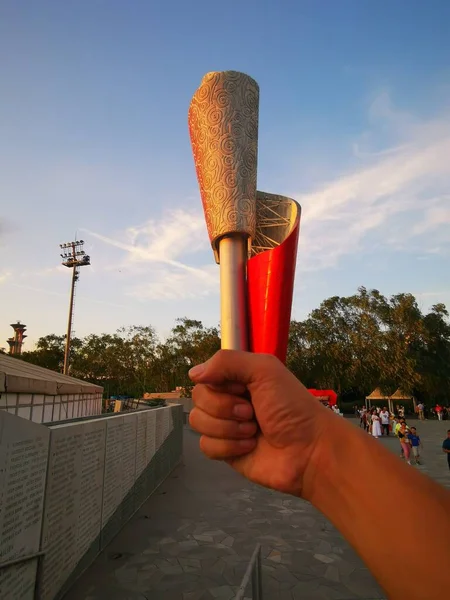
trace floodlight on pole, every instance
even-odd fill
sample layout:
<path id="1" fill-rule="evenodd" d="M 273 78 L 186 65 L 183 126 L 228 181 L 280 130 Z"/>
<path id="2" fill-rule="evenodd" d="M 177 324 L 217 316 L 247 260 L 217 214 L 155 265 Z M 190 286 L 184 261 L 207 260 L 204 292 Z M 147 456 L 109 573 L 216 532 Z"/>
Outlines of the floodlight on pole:
<path id="1" fill-rule="evenodd" d="M 69 371 L 70 355 L 70 351 L 72 332 L 73 314 L 76 284 L 79 278 L 79 268 L 90 265 L 90 258 L 83 249 L 84 240 L 78 240 L 76 241 L 60 244 L 60 247 L 62 251 L 60 255 L 62 259 L 62 265 L 72 269 L 72 275 L 70 299 L 67 331 L 65 347 L 63 373 L 67 375 Z"/>

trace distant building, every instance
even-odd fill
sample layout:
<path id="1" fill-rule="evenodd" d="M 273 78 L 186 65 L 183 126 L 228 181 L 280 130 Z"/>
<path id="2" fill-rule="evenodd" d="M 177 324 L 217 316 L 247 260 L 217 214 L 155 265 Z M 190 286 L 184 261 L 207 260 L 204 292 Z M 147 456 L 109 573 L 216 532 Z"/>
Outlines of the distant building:
<path id="1" fill-rule="evenodd" d="M 18 322 L 10 325 L 14 331 L 14 337 L 8 338 L 7 342 L 9 346 L 9 355 L 21 355 L 23 346 L 24 340 L 27 336 L 25 334 L 26 326 L 19 321 Z"/>
<path id="2" fill-rule="evenodd" d="M 102 405 L 103 387 L 50 370 L 4 354 L 0 354 L 0 410 L 37 423 L 47 423 L 82 417 L 100 415 L 102 411 Z"/>
<path id="3" fill-rule="evenodd" d="M 177 387 L 176 390 L 169 392 L 144 393 L 143 398 L 145 400 L 159 399 L 170 400 L 174 400 L 185 397 L 185 392 L 183 387 Z"/>

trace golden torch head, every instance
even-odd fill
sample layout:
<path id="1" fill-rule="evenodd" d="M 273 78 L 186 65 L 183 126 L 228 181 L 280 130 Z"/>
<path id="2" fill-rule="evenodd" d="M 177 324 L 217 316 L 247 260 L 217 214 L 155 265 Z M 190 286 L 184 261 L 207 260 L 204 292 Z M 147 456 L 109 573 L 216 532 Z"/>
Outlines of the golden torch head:
<path id="1" fill-rule="evenodd" d="M 207 227 L 216 262 L 220 262 L 219 251 L 219 241 L 222 237 L 235 234 L 247 237 L 250 251 L 256 228 L 256 193 L 259 93 L 258 84 L 250 77 L 245 74 L 234 71 L 212 72 L 205 75 L 191 102 L 188 115 L 190 136 Z"/>

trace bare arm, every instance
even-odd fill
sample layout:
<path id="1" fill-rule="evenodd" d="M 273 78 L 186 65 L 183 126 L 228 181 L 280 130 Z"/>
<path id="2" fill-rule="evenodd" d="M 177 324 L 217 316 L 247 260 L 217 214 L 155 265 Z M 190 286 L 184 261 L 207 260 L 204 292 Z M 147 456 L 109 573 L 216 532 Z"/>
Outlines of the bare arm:
<path id="1" fill-rule="evenodd" d="M 332 521 L 357 551 L 392 599 L 401 599 L 406 597 L 410 600 L 439 599 L 448 594 L 450 579 L 448 568 L 450 557 L 450 493 L 432 480 L 405 464 L 376 441 L 362 434 L 352 425 L 335 418 L 325 438 L 317 448 L 313 461 L 315 474 L 309 500 Z M 394 540 L 386 537 L 386 530 L 378 525 L 397 508 L 401 507 L 402 522 L 407 526 L 402 527 L 402 551 Z M 399 577 L 399 573 L 414 573 L 414 577 Z M 413 491 L 415 502 L 409 502 Z"/>
<path id="2" fill-rule="evenodd" d="M 447 596 L 450 584 L 450 492 L 406 464 L 361 430 L 320 405 L 288 370 L 273 357 L 234 351 L 221 351 L 206 363 L 191 370 L 190 375 L 196 385 L 193 391 L 194 407 L 190 415 L 190 424 L 201 433 L 200 447 L 209 458 L 223 460 L 251 481 L 270 488 L 302 497 L 311 502 L 330 519 L 357 551 L 392 600 L 441 600 Z M 386 517 L 401 509 L 401 527 L 402 547 L 382 526 Z M 245 391 L 250 394 L 252 404 L 242 396 Z"/>

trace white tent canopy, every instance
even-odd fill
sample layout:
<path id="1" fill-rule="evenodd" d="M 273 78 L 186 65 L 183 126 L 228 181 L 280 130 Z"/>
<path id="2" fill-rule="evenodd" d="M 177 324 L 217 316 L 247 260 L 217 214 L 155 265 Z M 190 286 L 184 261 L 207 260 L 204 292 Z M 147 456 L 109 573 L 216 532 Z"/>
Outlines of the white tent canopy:
<path id="1" fill-rule="evenodd" d="M 387 395 L 382 393 L 381 389 L 378 386 L 370 395 L 366 397 L 366 406 L 370 406 L 372 402 L 384 402 L 388 407 L 390 412 L 393 412 L 393 408 L 394 402 L 409 401 L 413 401 L 415 407 L 415 398 L 410 394 L 406 394 L 402 392 L 399 387 L 392 395 Z"/>

